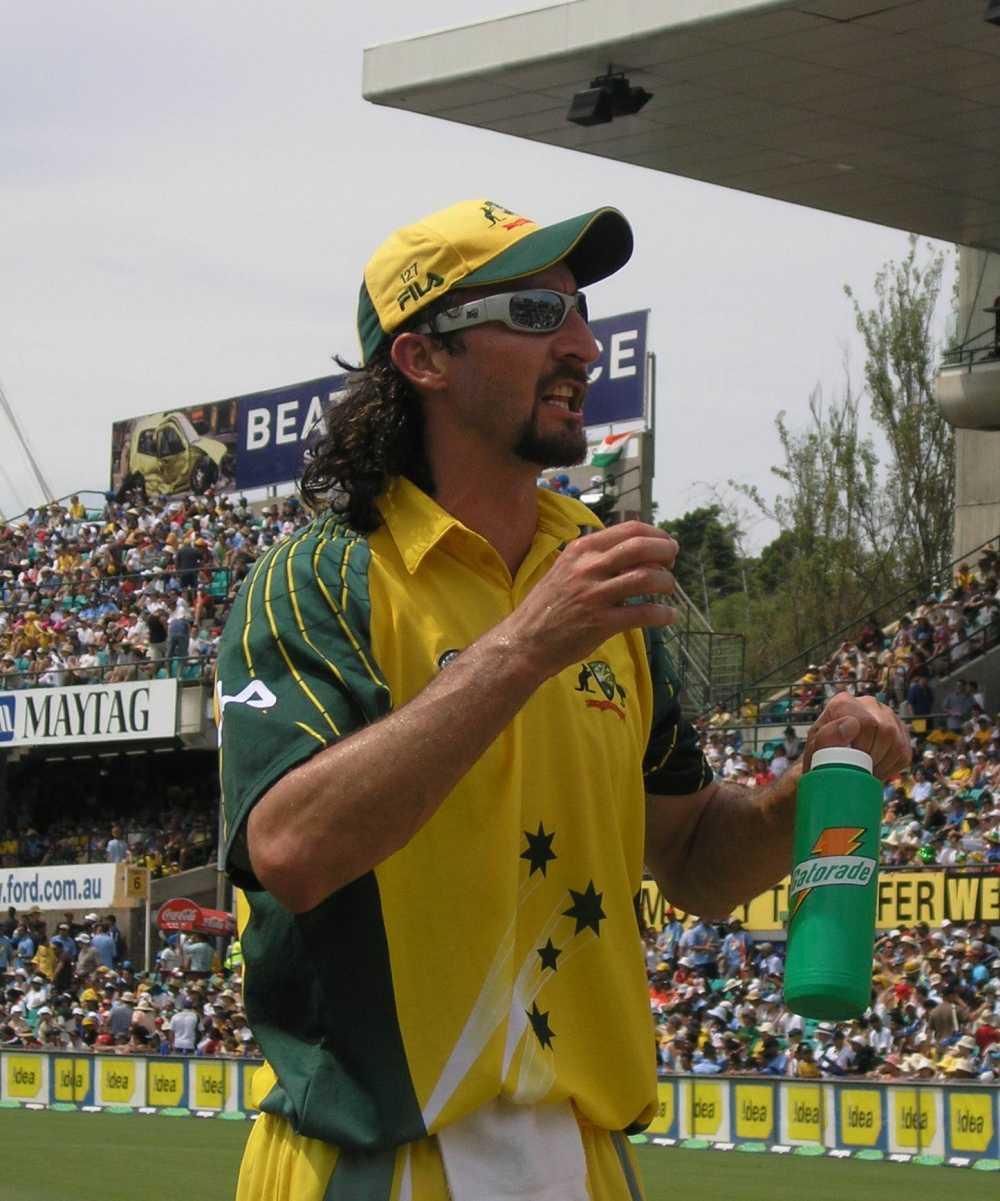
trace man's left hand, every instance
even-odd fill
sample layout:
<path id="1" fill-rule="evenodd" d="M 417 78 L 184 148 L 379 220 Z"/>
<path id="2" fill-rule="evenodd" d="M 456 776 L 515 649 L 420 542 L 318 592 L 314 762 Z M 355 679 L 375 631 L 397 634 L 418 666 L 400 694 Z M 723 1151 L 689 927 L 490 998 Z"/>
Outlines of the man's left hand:
<path id="1" fill-rule="evenodd" d="M 912 757 L 909 732 L 891 709 L 870 697 L 859 698 L 839 693 L 830 700 L 809 732 L 803 756 L 803 771 L 809 771 L 812 755 L 818 750 L 836 747 L 852 747 L 866 752 L 872 757 L 874 775 L 884 782 L 891 779 L 909 765 Z"/>

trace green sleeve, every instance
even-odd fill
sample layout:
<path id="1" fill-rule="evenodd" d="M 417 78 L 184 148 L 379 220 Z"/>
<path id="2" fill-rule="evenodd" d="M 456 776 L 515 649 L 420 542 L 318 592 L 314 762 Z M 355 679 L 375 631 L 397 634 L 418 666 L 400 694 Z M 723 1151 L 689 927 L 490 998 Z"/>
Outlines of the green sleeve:
<path id="1" fill-rule="evenodd" d="M 279 778 L 317 752 L 387 713 L 392 708 L 389 690 L 371 656 L 367 542 L 332 522 L 316 522 L 304 532 L 278 545 L 259 561 L 241 588 L 219 646 L 216 687 L 216 713 L 219 724 L 220 770 L 225 820 L 224 865 L 236 885 L 246 888 L 260 887 L 252 873 L 246 848 L 245 822 L 254 804 Z"/>
<path id="2" fill-rule="evenodd" d="M 657 795 L 688 795 L 705 787 L 712 781 L 713 773 L 702 753 L 696 731 L 682 715 L 680 703 L 680 686 L 662 629 L 646 629 L 644 633 L 653 690 L 653 719 L 643 764 L 646 793 Z"/>

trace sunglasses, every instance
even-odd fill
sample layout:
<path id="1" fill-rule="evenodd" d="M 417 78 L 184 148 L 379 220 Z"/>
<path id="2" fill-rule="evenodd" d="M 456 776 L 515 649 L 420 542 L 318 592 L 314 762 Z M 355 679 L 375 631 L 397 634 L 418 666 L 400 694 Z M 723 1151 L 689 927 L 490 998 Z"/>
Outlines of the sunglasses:
<path id="1" fill-rule="evenodd" d="M 465 329 L 489 322 L 499 322 L 516 331 L 545 334 L 553 332 L 562 326 L 572 311 L 577 310 L 585 323 L 588 319 L 586 296 L 581 292 L 569 294 L 551 290 L 536 289 L 489 295 L 442 311 L 416 330 L 421 333 L 448 332 Z"/>

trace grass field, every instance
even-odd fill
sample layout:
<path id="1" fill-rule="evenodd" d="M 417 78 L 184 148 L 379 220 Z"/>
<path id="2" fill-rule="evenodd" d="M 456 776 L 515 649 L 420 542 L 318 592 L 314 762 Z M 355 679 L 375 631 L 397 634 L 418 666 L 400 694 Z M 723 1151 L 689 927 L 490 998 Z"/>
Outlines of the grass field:
<path id="1" fill-rule="evenodd" d="M 239 1160 L 251 1124 L 186 1118 L 0 1110 L 0 1198 L 4 1201 L 232 1201 Z M 818 1159 L 802 1159 L 639 1146 L 638 1151 L 649 1201 L 860 1201 L 938 1201 L 942 1194 L 961 1195 L 963 1201 L 996 1201 L 1000 1191 L 998 1175 L 968 1170 Z"/>

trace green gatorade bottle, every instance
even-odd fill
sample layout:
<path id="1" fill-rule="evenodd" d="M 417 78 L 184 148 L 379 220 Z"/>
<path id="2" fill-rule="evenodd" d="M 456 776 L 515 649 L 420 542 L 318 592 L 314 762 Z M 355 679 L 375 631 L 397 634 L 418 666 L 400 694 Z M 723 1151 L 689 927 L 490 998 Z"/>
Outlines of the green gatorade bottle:
<path id="1" fill-rule="evenodd" d="M 816 752 L 798 785 L 793 858 L 789 896 L 789 917 L 784 1002 L 796 1014 L 823 1020 L 842 1020 L 858 1016 L 869 1006 L 878 883 L 878 861 L 883 788 L 873 775 L 871 756 L 854 748 L 831 748 Z"/>

